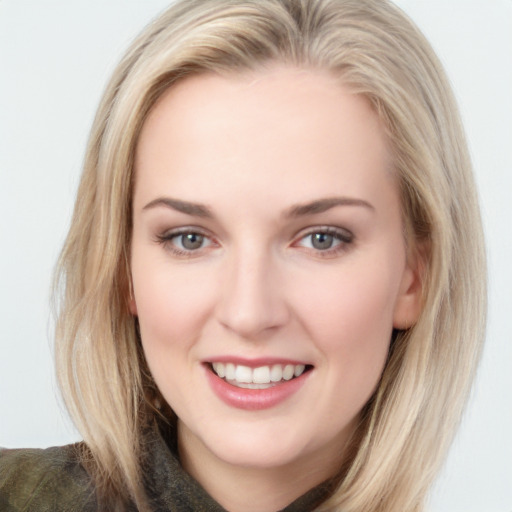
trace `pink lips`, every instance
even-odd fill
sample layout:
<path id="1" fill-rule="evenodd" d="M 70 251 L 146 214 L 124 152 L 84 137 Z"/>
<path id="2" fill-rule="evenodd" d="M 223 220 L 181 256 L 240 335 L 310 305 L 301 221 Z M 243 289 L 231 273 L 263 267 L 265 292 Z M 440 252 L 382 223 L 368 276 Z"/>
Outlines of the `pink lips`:
<path id="1" fill-rule="evenodd" d="M 280 381 L 271 387 L 264 389 L 250 389 L 237 387 L 228 383 L 217 375 L 210 369 L 209 365 L 205 365 L 205 371 L 207 379 L 214 393 L 225 403 L 230 406 L 241 409 L 250 410 L 262 410 L 276 406 L 284 401 L 299 390 L 309 376 L 311 372 L 307 371 L 300 376 L 287 381 Z M 237 358 L 236 363 L 254 367 L 266 364 L 278 363 L 278 361 L 246 361 L 242 362 Z M 234 361 L 233 359 L 227 358 L 222 361 Z M 284 363 L 281 359 L 279 363 Z"/>

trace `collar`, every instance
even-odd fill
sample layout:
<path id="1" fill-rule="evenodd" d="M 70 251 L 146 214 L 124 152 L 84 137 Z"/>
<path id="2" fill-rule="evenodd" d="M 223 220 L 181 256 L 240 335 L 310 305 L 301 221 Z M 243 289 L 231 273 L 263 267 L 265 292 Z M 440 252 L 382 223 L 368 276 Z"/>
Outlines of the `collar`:
<path id="1" fill-rule="evenodd" d="M 154 427 L 145 434 L 145 442 L 146 461 L 145 465 L 144 484 L 155 511 L 179 510 L 181 512 L 228 512 L 215 501 L 200 485 L 194 478 L 184 471 L 178 459 L 175 437 L 170 432 L 168 435 L 162 434 L 158 428 Z M 330 494 L 332 487 L 329 482 L 325 482 L 307 492 L 279 512 L 303 512 L 307 510 L 313 510 L 325 500 Z"/>

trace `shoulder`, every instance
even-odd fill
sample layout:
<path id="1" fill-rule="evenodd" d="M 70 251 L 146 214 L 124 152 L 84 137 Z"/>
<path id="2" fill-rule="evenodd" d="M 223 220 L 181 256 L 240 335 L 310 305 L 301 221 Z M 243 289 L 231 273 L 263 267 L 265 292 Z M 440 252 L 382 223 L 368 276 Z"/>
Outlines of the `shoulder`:
<path id="1" fill-rule="evenodd" d="M 92 512 L 96 510 L 96 502 L 93 488 L 89 477 L 79 460 L 79 455 L 80 444 L 44 449 L 0 449 L 0 510 L 7 512 L 72 512 Z"/>

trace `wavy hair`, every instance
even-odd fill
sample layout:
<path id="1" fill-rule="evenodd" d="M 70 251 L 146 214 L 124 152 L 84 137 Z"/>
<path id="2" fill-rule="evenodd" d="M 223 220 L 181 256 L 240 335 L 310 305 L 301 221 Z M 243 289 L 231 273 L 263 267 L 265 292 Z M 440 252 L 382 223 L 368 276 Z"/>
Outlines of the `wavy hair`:
<path id="1" fill-rule="evenodd" d="M 56 345 L 57 371 L 65 403 L 85 442 L 83 458 L 110 510 L 123 510 L 126 495 L 143 511 L 148 507 L 141 479 L 142 444 L 140 432 L 160 414 L 153 405 L 158 392 L 151 380 L 142 352 L 136 321 L 129 312 L 130 280 L 129 254 L 134 153 L 141 127 L 158 98 L 175 83 L 193 74 L 245 72 L 275 61 L 295 66 L 327 70 L 356 92 L 367 97 L 384 123 L 393 155 L 394 168 L 399 184 L 408 245 L 424 248 L 423 310 L 414 327 L 394 333 L 388 360 L 377 391 L 362 412 L 362 418 L 352 449 L 340 472 L 336 492 L 318 508 L 322 511 L 364 512 L 421 511 L 430 486 L 451 443 L 471 387 L 483 340 L 486 304 L 484 248 L 479 211 L 465 137 L 450 87 L 440 64 L 427 41 L 402 11 L 386 0 L 180 0 L 151 23 L 133 43 L 115 71 L 105 91 L 92 127 L 71 227 L 58 266 L 55 285 L 58 308 Z M 172 411 L 167 411 L 169 422 L 174 422 Z"/>

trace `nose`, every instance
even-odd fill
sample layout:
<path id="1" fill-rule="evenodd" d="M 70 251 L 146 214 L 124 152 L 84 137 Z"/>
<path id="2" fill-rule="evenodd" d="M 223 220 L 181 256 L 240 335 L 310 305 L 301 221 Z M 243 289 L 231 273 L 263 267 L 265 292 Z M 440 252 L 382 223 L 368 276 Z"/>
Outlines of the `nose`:
<path id="1" fill-rule="evenodd" d="M 289 310 L 285 298 L 285 292 L 279 266 L 271 255 L 266 251 L 262 250 L 257 252 L 249 249 L 239 251 L 227 260 L 221 280 L 221 299 L 218 305 L 217 315 L 220 323 L 229 330 L 246 339 L 257 339 L 263 337 L 285 325 L 289 318 Z"/>

